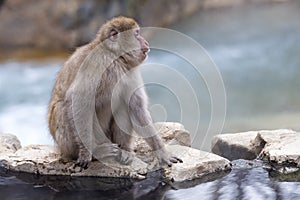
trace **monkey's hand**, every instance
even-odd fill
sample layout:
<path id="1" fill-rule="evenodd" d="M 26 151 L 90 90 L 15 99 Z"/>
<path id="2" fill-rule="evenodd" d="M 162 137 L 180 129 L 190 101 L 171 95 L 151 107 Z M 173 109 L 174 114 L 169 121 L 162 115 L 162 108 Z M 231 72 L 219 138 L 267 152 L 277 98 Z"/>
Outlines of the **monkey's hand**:
<path id="1" fill-rule="evenodd" d="M 172 163 L 181 163 L 183 162 L 182 159 L 178 158 L 179 157 L 174 156 L 168 152 L 165 148 L 163 148 L 161 149 L 156 151 L 156 154 L 159 162 L 161 166 L 168 165 L 170 168 L 172 165 Z"/>

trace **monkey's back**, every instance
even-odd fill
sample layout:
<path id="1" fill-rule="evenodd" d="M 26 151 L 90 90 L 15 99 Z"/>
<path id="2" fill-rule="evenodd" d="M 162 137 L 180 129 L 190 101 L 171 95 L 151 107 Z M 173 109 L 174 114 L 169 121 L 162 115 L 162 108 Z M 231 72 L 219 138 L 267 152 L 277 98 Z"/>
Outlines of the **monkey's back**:
<path id="1" fill-rule="evenodd" d="M 67 60 L 62 68 L 58 74 L 56 80 L 52 93 L 51 98 L 49 105 L 48 112 L 48 124 L 50 132 L 54 139 L 57 140 L 56 133 L 56 131 L 59 125 L 58 123 L 62 123 L 60 118 L 63 114 L 64 110 L 60 109 L 61 108 L 57 105 L 60 104 L 64 104 L 66 100 L 65 97 L 68 90 L 75 78 L 79 69 L 79 68 L 89 52 L 89 46 L 87 45 L 77 49 L 68 60 Z"/>

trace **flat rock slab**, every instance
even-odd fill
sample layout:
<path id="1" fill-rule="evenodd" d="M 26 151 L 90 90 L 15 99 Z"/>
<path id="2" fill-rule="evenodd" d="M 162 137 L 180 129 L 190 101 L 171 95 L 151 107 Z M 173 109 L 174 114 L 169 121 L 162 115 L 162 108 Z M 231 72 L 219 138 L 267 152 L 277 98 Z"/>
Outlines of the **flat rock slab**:
<path id="1" fill-rule="evenodd" d="M 183 146 L 175 145 L 170 145 L 166 148 L 171 152 L 172 152 L 176 155 L 183 160 L 183 163 L 179 163 L 172 165 L 172 167 L 164 169 L 165 177 L 171 181 L 176 182 L 181 182 L 189 180 L 192 180 L 196 178 L 200 178 L 204 176 L 218 172 L 230 170 L 231 166 L 230 162 L 226 159 L 215 154 L 210 153 L 196 149 Z"/>
<path id="2" fill-rule="evenodd" d="M 211 147 L 211 151 L 216 154 L 226 158 L 230 160 L 243 159 L 250 159 L 248 160 L 255 159 L 257 156 L 256 148 L 252 143 L 252 141 L 254 141 L 258 133 L 258 132 L 254 131 L 250 131 L 248 132 L 236 133 L 222 134 L 218 135 L 213 138 Z"/>
<path id="3" fill-rule="evenodd" d="M 278 130 L 268 130 L 245 132 L 241 133 L 229 134 L 223 134 L 215 136 L 212 143 L 212 152 L 219 155 L 231 160 L 242 159 L 253 159 L 258 158 L 269 161 L 270 163 L 274 163 L 278 165 L 284 165 L 288 166 L 290 165 L 300 168 L 300 133 L 296 132 L 292 130 L 284 129 L 280 129 Z"/>
<path id="4" fill-rule="evenodd" d="M 20 149 L 13 154 L 9 154 L 4 158 L 0 158 L 8 170 L 14 171 L 32 173 L 43 175 L 59 175 L 82 176 L 88 176 L 111 177 L 124 177 L 139 178 L 143 178 L 142 174 L 147 174 L 147 164 L 143 162 L 139 159 L 135 159 L 130 166 L 126 165 L 122 165 L 117 162 L 113 161 L 106 163 L 96 161 L 91 163 L 88 169 L 82 170 L 78 167 L 74 167 L 75 162 L 66 162 L 60 159 L 59 153 L 56 150 L 54 146 L 50 145 L 30 145 Z"/>
<path id="5" fill-rule="evenodd" d="M 43 175 L 53 175 L 72 176 L 76 177 L 81 176 L 88 177 L 114 177 L 118 178 L 123 177 L 138 179 L 144 179 L 147 173 L 158 170 L 159 168 L 158 162 L 150 148 L 140 138 L 136 138 L 136 142 L 135 150 L 137 156 L 130 165 L 123 165 L 117 162 L 113 159 L 107 162 L 93 161 L 86 170 L 82 170 L 74 165 L 76 161 L 65 161 L 61 159 L 59 154 L 53 145 L 31 145 L 21 148 L 14 148 L 14 144 L 19 142 L 14 135 L 8 135 L 0 134 L 0 150 L 4 149 L 0 154 L 0 165 L 11 171 L 33 173 Z M 190 148 L 189 134 L 179 123 L 166 123 L 158 125 L 163 139 L 168 150 L 183 160 L 183 163 L 172 164 L 172 167 L 164 167 L 162 171 L 165 178 L 171 182 L 181 182 L 200 178 L 204 176 L 223 171 L 227 171 L 231 169 L 230 162 L 226 159 L 211 153 L 201 151 L 196 149 Z M 14 138 L 14 140 L 8 140 L 4 138 Z"/>
<path id="6" fill-rule="evenodd" d="M 145 178 L 146 173 L 157 170 L 157 166 L 152 163 L 146 163 L 137 158 L 129 165 L 122 165 L 117 162 L 112 160 L 107 163 L 97 161 L 93 161 L 86 170 L 81 170 L 78 168 L 74 167 L 74 162 L 64 162 L 60 159 L 59 155 L 55 150 L 54 146 L 46 145 L 31 145 L 20 149 L 14 153 L 9 154 L 4 157 L 0 157 L 1 162 L 7 169 L 12 171 L 32 173 L 43 175 L 56 175 L 79 176 L 115 177 L 128 177 L 130 178 L 141 179 Z M 211 174 L 217 172 L 230 170 L 231 168 L 230 162 L 226 159 L 211 153 L 205 152 L 185 146 L 175 145 L 168 145 L 167 149 L 172 152 L 183 160 L 183 163 L 172 164 L 172 167 L 165 167 L 163 171 L 166 179 L 173 182 L 181 182 L 201 178 L 202 176 Z M 156 162 L 154 158 L 151 159 Z"/>
<path id="7" fill-rule="evenodd" d="M 17 150 L 21 148 L 21 144 L 17 137 L 15 135 L 9 134 L 1 134 L 0 137 L 0 154 L 13 153 L 17 151 Z"/>
<path id="8" fill-rule="evenodd" d="M 265 145 L 259 156 L 260 158 L 269 160 L 269 161 L 278 163 L 279 164 L 291 164 L 293 163 L 297 165 L 297 167 L 300 167 L 300 133 L 295 132 L 291 131 L 287 132 L 282 132 L 278 131 L 280 132 L 265 132 L 259 133 L 257 137 L 257 141 L 265 142 Z"/>

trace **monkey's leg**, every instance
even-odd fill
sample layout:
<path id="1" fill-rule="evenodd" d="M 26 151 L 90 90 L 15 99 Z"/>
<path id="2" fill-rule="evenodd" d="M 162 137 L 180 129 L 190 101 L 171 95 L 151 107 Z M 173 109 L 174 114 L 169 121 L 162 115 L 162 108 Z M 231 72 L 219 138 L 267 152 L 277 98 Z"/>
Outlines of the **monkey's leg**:
<path id="1" fill-rule="evenodd" d="M 118 161 L 124 164 L 129 164 L 132 162 L 135 155 L 132 150 L 132 133 L 125 130 L 124 130 L 117 125 L 115 121 L 112 126 L 113 142 L 117 144 L 121 150 L 119 155 L 117 159 L 118 159 Z"/>
<path id="2" fill-rule="evenodd" d="M 93 146 L 92 135 L 88 134 L 82 134 L 78 133 L 75 129 L 75 137 L 77 145 L 78 150 L 78 154 L 77 158 L 76 165 L 85 169 L 89 166 L 88 165 L 92 160 L 92 148 Z"/>
<path id="3" fill-rule="evenodd" d="M 93 153 L 93 158 L 100 161 L 105 161 L 107 158 L 116 157 L 120 154 L 120 149 L 117 144 L 112 143 L 111 140 L 108 139 L 100 125 L 96 113 L 94 114 L 93 129 L 93 138 L 94 136 L 93 143 L 92 151 Z"/>
<path id="4" fill-rule="evenodd" d="M 118 144 L 121 150 L 118 159 L 121 163 L 126 164 L 130 164 L 135 156 L 135 155 L 132 150 L 132 134 L 133 128 L 128 114 L 126 110 L 126 109 L 119 108 L 118 112 L 115 114 L 115 118 L 112 123 L 111 127 L 112 137 L 112 142 Z"/>
<path id="5" fill-rule="evenodd" d="M 89 149 L 84 145 L 83 144 L 83 143 L 79 141 L 78 143 L 79 149 L 78 157 L 76 163 L 76 165 L 81 167 L 85 169 L 89 166 L 88 165 L 92 160 L 92 154 L 90 150 L 91 149 Z"/>
<path id="6" fill-rule="evenodd" d="M 52 130 L 54 139 L 56 142 L 60 151 L 61 155 L 64 159 L 76 159 L 78 155 L 78 151 L 75 138 L 72 131 L 71 126 L 68 122 L 67 117 L 66 108 L 64 104 L 60 102 L 58 102 L 54 105 L 53 110 L 51 116 L 51 121 L 50 125 Z"/>

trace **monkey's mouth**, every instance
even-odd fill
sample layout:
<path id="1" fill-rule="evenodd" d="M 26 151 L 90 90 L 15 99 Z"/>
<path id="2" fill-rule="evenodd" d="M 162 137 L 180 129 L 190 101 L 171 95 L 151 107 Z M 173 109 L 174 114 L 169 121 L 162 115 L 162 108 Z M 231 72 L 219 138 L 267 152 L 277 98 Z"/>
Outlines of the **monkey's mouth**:
<path id="1" fill-rule="evenodd" d="M 150 48 L 144 48 L 142 49 L 141 49 L 143 54 L 146 55 L 148 55 L 146 54 L 150 52 Z"/>
<path id="2" fill-rule="evenodd" d="M 150 49 L 148 48 L 143 48 L 145 49 L 141 49 L 142 53 L 142 55 L 145 57 L 142 59 L 146 59 L 148 56 L 148 52 L 150 52 Z"/>

